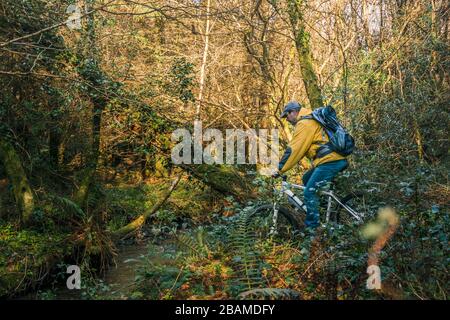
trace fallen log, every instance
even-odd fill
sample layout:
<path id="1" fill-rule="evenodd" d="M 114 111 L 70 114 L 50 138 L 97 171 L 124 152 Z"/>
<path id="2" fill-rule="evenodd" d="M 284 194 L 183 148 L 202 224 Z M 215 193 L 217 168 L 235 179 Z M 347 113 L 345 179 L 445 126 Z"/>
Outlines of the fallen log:
<path id="1" fill-rule="evenodd" d="M 248 178 L 234 167 L 223 165 L 214 165 L 203 164 L 199 165 L 180 165 L 181 168 L 189 173 L 194 177 L 210 187 L 214 190 L 224 195 L 230 195 L 240 202 L 243 202 L 249 199 L 256 198 L 257 194 L 254 189 L 249 178 Z"/>
<path id="2" fill-rule="evenodd" d="M 175 189 L 179 182 L 183 174 L 182 172 L 174 179 L 169 189 L 167 190 L 162 199 L 155 203 L 150 210 L 141 215 L 137 218 L 125 226 L 119 229 L 113 233 L 113 238 L 118 239 L 123 239 L 128 237 L 132 235 L 136 230 L 144 225 L 147 219 L 148 219 L 160 209 L 163 204 L 167 201 L 172 193 Z"/>

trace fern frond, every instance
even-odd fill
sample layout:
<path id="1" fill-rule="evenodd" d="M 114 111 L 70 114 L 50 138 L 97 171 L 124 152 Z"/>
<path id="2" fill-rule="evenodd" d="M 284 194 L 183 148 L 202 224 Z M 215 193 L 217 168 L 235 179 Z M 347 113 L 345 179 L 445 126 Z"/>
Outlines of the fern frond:
<path id="1" fill-rule="evenodd" d="M 235 256 L 233 269 L 235 273 L 234 284 L 237 287 L 249 289 L 260 287 L 264 284 L 261 272 L 261 260 L 259 252 L 255 246 L 256 240 L 253 230 L 250 229 L 251 211 L 246 207 L 239 215 L 237 220 L 234 225 L 230 239 L 230 247 Z"/>
<path id="2" fill-rule="evenodd" d="M 176 235 L 176 239 L 181 246 L 186 248 L 190 255 L 194 256 L 199 258 L 208 256 L 207 255 L 207 246 L 203 243 L 203 239 L 200 243 L 197 237 L 197 240 L 195 240 L 191 237 L 190 236 L 185 234 L 180 234 L 182 235 Z"/>
<path id="3" fill-rule="evenodd" d="M 284 300 L 299 299 L 301 296 L 299 292 L 291 289 L 275 288 L 259 288 L 243 292 L 238 295 L 238 299 L 261 299 L 280 300 Z"/>
<path id="4" fill-rule="evenodd" d="M 66 210 L 71 213 L 79 217 L 85 217 L 85 213 L 84 212 L 79 205 L 74 202 L 71 200 L 65 197 L 55 195 L 51 195 L 51 197 L 55 203 L 59 205 L 62 209 Z"/>

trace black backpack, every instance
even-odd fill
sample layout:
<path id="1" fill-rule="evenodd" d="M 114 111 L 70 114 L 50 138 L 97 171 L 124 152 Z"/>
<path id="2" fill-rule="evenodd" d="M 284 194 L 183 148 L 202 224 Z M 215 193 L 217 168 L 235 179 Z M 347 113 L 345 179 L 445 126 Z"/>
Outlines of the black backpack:
<path id="1" fill-rule="evenodd" d="M 354 151 L 355 147 L 354 139 L 341 124 L 338 119 L 334 108 L 330 105 L 315 109 L 310 115 L 304 116 L 300 119 L 313 119 L 320 123 L 328 135 L 329 141 L 325 144 L 321 145 L 317 151 L 315 158 L 320 158 L 334 151 L 343 156 L 348 156 Z"/>

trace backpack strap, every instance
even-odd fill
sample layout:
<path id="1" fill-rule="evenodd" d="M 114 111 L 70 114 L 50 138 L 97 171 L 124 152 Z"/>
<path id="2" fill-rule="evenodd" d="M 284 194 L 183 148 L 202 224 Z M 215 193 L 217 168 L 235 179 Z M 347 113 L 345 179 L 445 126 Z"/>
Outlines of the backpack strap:
<path id="1" fill-rule="evenodd" d="M 334 151 L 331 147 L 331 146 L 328 142 L 324 144 L 321 144 L 316 153 L 313 159 L 314 160 L 318 158 L 324 157 L 324 156 L 329 154 Z M 318 122 L 321 127 L 322 136 L 325 141 L 324 131 L 327 134 L 329 139 L 331 139 L 331 136 L 327 129 L 318 121 L 311 114 L 309 115 L 303 116 L 298 120 L 311 119 L 316 120 L 316 122 Z"/>
<path id="2" fill-rule="evenodd" d="M 334 151 L 328 143 L 321 145 L 317 150 L 317 151 L 313 159 L 314 160 L 318 158 L 321 158 L 333 152 Z"/>
<path id="3" fill-rule="evenodd" d="M 310 119 L 314 119 L 314 118 L 310 113 L 309 115 L 301 116 L 299 120 Z"/>

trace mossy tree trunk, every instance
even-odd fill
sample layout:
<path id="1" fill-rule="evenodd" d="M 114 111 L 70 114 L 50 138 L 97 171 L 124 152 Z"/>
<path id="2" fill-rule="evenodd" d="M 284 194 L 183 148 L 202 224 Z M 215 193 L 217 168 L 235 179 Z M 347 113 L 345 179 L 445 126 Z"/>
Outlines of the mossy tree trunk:
<path id="1" fill-rule="evenodd" d="M 94 102 L 92 120 L 92 142 L 87 159 L 87 163 L 85 168 L 82 171 L 80 176 L 78 189 L 74 197 L 75 202 L 79 205 L 83 205 L 86 202 L 91 184 L 94 177 L 97 169 L 97 165 L 99 157 L 99 150 L 101 134 L 100 132 L 101 126 L 101 121 L 103 109 L 104 102 Z"/>
<path id="2" fill-rule="evenodd" d="M 115 231 L 113 235 L 117 239 L 124 238 L 130 235 L 135 231 L 144 225 L 147 219 L 148 219 L 158 211 L 166 202 L 178 184 L 183 174 L 181 172 L 173 181 L 169 189 L 167 190 L 162 199 L 161 199 L 155 203 L 150 210 L 144 213 L 125 226 Z"/>
<path id="3" fill-rule="evenodd" d="M 256 198 L 257 195 L 251 183 L 251 178 L 240 172 L 234 167 L 226 165 L 214 165 L 202 164 L 200 165 L 181 165 L 180 167 L 191 174 L 196 178 L 212 188 L 215 191 L 228 196 L 233 196 L 237 201 L 244 202 L 249 199 Z"/>
<path id="4" fill-rule="evenodd" d="M 92 102 L 92 113 L 91 124 L 92 132 L 91 147 L 88 154 L 86 167 L 82 171 L 80 176 L 78 189 L 74 196 L 75 202 L 79 205 L 84 205 L 88 199 L 89 190 L 96 172 L 99 158 L 99 153 L 101 134 L 101 128 L 102 114 L 105 107 L 108 102 L 106 95 L 107 87 L 110 82 L 102 70 L 99 64 L 96 48 L 95 33 L 95 26 L 94 15 L 92 14 L 87 17 L 87 23 L 85 33 L 86 50 L 84 55 L 84 60 L 79 70 L 80 75 L 88 84 L 88 93 Z M 88 13 L 96 0 L 88 0 L 85 4 L 85 9 Z"/>
<path id="5" fill-rule="evenodd" d="M 301 73 L 307 94 L 312 109 L 313 109 L 323 106 L 322 94 L 319 86 L 317 77 L 312 62 L 313 58 L 310 46 L 310 36 L 305 27 L 305 23 L 302 11 L 303 0 L 288 0 L 288 12 L 291 29 L 294 39 L 295 45 L 297 50 Z"/>
<path id="6" fill-rule="evenodd" d="M 19 156 L 16 152 L 12 144 L 3 138 L 0 138 L 0 160 L 3 164 L 7 175 L 12 184 L 15 200 L 21 212 L 21 218 L 24 223 L 28 222 L 33 212 L 35 204 L 34 199 L 34 195 L 24 170 Z"/>

